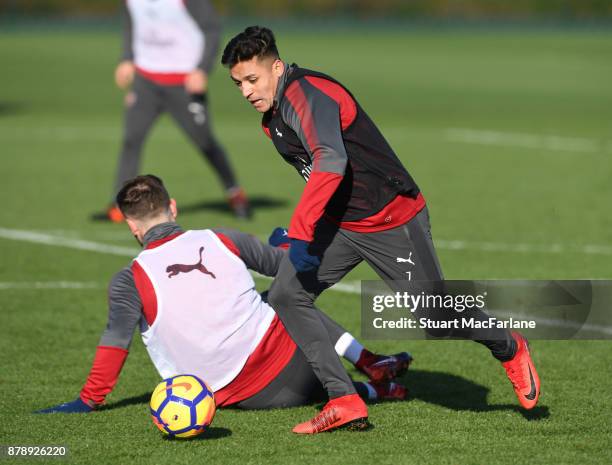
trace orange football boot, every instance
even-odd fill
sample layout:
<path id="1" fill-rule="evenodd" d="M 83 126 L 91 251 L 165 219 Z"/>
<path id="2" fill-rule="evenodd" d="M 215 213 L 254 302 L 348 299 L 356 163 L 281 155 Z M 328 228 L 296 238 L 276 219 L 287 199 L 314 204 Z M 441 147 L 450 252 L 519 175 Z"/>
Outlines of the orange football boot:
<path id="1" fill-rule="evenodd" d="M 320 413 L 311 420 L 304 422 L 294 427 L 293 432 L 299 434 L 314 434 L 335 429 L 342 427 L 350 431 L 357 431 L 366 429 L 369 427 L 367 406 L 357 394 L 351 394 L 332 399 L 324 406 Z"/>
<path id="2" fill-rule="evenodd" d="M 112 206 L 108 208 L 107 213 L 108 220 L 114 223 L 121 223 L 124 221 L 124 217 L 121 211 L 118 207 L 114 206 Z"/>
<path id="3" fill-rule="evenodd" d="M 506 362 L 502 362 L 502 365 L 505 369 L 508 377 L 512 384 L 521 405 L 526 409 L 532 409 L 537 403 L 540 391 L 540 381 L 536 370 L 530 355 L 527 339 L 518 333 L 513 331 L 512 335 L 517 345 L 517 350 L 513 358 Z"/>
<path id="4" fill-rule="evenodd" d="M 239 219 L 250 219 L 252 216 L 252 212 L 249 201 L 244 189 L 240 188 L 232 188 L 228 190 L 227 198 L 229 205 L 233 212 L 235 216 Z"/>

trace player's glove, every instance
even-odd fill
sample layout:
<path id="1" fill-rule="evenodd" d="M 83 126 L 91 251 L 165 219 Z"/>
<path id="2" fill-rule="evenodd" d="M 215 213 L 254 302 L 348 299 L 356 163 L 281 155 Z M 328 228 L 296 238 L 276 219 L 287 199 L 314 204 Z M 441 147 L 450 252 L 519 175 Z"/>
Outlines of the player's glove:
<path id="1" fill-rule="evenodd" d="M 308 248 L 310 243 L 302 240 L 290 238 L 289 258 L 297 272 L 306 272 L 316 270 L 320 264 L 320 259 L 316 256 L 308 253 Z"/>
<path id="2" fill-rule="evenodd" d="M 290 239 L 288 236 L 288 229 L 281 227 L 276 227 L 272 232 L 268 239 L 268 244 L 275 247 L 288 248 L 290 244 Z"/>
<path id="3" fill-rule="evenodd" d="M 90 412 L 94 410 L 91 406 L 81 400 L 80 397 L 72 401 L 64 403 L 53 407 L 36 411 L 35 413 L 39 414 L 56 413 L 86 413 Z"/>

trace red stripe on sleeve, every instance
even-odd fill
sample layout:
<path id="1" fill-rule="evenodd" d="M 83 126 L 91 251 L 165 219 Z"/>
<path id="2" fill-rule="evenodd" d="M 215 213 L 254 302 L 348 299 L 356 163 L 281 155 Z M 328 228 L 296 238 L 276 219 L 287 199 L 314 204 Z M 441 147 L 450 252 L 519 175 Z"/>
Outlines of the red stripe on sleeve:
<path id="1" fill-rule="evenodd" d="M 301 126 L 307 141 L 308 146 L 313 156 L 313 171 L 316 170 L 317 155 L 315 151 L 319 145 L 319 141 L 314 122 L 312 111 L 303 90 L 298 81 L 295 81 L 290 84 L 285 93 L 286 97 L 296 113 L 300 121 Z"/>
<path id="2" fill-rule="evenodd" d="M 311 76 L 306 76 L 305 79 L 312 85 L 331 98 L 336 101 L 340 108 L 341 126 L 344 131 L 355 119 L 357 115 L 357 106 L 355 101 L 347 91 L 342 86 L 338 84 L 323 78 Z"/>
<path id="3" fill-rule="evenodd" d="M 157 313 L 157 298 L 152 284 L 146 273 L 137 261 L 133 261 L 131 268 L 133 275 L 135 284 L 143 305 L 143 313 L 149 326 L 151 326 L 155 320 Z"/>
<path id="4" fill-rule="evenodd" d="M 236 245 L 229 237 L 222 233 L 215 232 L 216 235 L 227 248 L 233 253 L 237 256 L 240 257 L 240 252 L 237 246 Z"/>
<path id="5" fill-rule="evenodd" d="M 310 177 L 306 185 L 300 200 L 294 212 L 290 223 L 288 235 L 289 237 L 310 242 L 313 238 L 316 224 L 323 214 L 326 205 L 342 180 L 342 176 L 334 173 L 320 172 L 313 172 Z"/>
<path id="6" fill-rule="evenodd" d="M 98 346 L 88 378 L 80 393 L 80 397 L 85 403 L 98 405 L 103 403 L 106 397 L 113 389 L 117 381 L 122 368 L 128 355 L 128 351 L 122 348 L 116 347 Z"/>

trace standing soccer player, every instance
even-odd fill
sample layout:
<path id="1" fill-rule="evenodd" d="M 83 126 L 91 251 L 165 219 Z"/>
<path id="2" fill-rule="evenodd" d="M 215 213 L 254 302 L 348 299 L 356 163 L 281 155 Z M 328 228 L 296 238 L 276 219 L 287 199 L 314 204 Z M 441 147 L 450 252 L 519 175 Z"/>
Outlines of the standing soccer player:
<path id="1" fill-rule="evenodd" d="M 268 28 L 250 27 L 229 41 L 223 53 L 222 63 L 229 68 L 231 78 L 251 105 L 263 115 L 262 127 L 280 154 L 306 181 L 306 186 L 291 219 L 289 229 L 290 249 L 270 290 L 269 299 L 293 339 L 302 350 L 327 391 L 330 400 L 317 417 L 295 427 L 294 431 L 300 433 L 316 433 L 342 426 L 367 412 L 340 363 L 319 319 L 314 316 L 313 302 L 322 291 L 337 282 L 364 259 L 395 290 L 406 291 L 406 272 L 410 271 L 412 279 L 422 281 L 442 281 L 443 277 L 433 244 L 425 200 L 418 187 L 380 132 L 350 92 L 332 77 L 283 62 L 280 58 L 273 34 Z M 469 330 L 452 334 L 483 343 L 503 365 L 521 404 L 526 408 L 533 408 L 538 400 L 539 380 L 530 356 L 526 340 L 519 334 L 500 329 L 489 331 L 485 339 Z M 476 318 L 487 319 L 482 311 Z"/>
<path id="2" fill-rule="evenodd" d="M 218 48 L 220 32 L 219 19 L 209 0 L 126 0 L 126 20 L 124 32 L 122 58 L 115 72 L 115 80 L 118 87 L 124 89 L 131 87 L 125 98 L 125 123 L 123 140 L 116 177 L 114 193 L 118 191 L 125 181 L 138 174 L 143 144 L 153 124 L 163 111 L 168 112 L 211 165 L 222 183 L 230 206 L 237 217 L 246 218 L 250 216 L 249 204 L 244 191 L 238 184 L 226 153 L 212 132 L 211 118 L 208 106 L 208 77 L 214 63 Z M 116 222 L 122 221 L 123 217 L 117 207 L 113 205 L 107 211 L 107 219 Z"/>

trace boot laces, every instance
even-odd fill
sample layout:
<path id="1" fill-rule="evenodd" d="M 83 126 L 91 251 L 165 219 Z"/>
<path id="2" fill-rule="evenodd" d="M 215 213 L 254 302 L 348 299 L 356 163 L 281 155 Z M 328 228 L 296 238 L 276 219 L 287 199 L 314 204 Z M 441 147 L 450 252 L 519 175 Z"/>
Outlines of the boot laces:
<path id="1" fill-rule="evenodd" d="M 315 431 L 322 431 L 330 426 L 339 419 L 335 408 L 332 408 L 321 411 L 315 418 L 311 420 L 311 425 Z"/>

